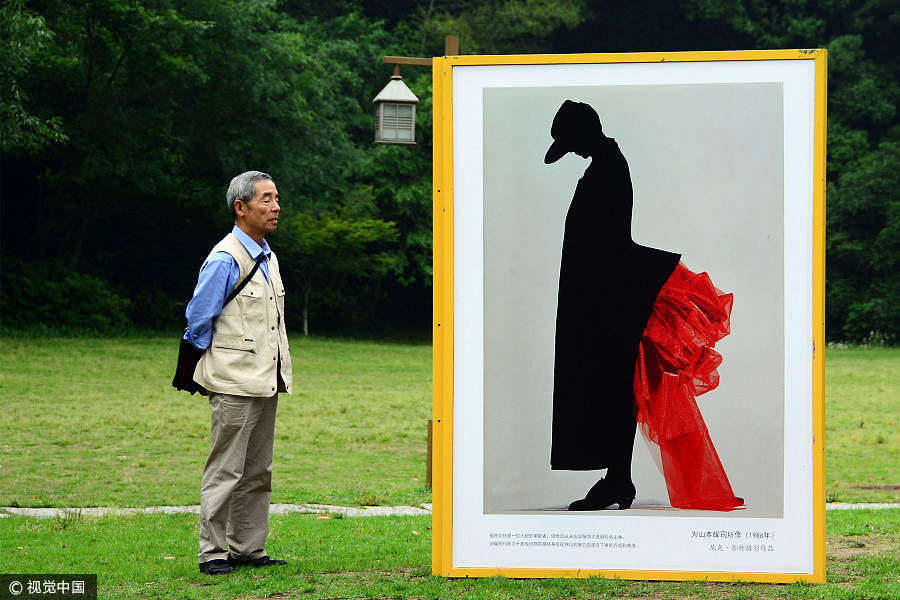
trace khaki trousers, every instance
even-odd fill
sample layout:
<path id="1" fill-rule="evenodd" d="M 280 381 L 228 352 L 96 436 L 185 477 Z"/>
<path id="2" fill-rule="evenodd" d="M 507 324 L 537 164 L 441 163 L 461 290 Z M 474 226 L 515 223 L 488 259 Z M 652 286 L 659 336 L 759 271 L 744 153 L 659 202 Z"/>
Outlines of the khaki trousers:
<path id="1" fill-rule="evenodd" d="M 227 558 L 229 551 L 235 558 L 254 559 L 264 555 L 268 528 L 275 419 L 277 406 L 277 394 L 267 398 L 210 393 L 209 402 L 211 410 L 211 449 L 202 475 L 198 563 Z"/>

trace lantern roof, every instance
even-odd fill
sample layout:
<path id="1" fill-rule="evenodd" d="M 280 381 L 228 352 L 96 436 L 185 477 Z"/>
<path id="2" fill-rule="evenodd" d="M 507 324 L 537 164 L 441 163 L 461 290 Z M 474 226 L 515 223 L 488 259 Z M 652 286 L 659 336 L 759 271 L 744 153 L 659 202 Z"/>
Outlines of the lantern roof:
<path id="1" fill-rule="evenodd" d="M 402 80 L 402 77 L 398 75 L 393 75 L 388 83 L 376 96 L 372 102 L 391 102 L 418 103 L 419 99 L 413 93 Z"/>

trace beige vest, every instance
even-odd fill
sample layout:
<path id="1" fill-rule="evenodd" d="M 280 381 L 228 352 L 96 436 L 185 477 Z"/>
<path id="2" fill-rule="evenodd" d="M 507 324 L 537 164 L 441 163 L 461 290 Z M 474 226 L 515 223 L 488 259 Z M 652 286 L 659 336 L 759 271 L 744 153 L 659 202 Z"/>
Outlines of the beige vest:
<path id="1" fill-rule="evenodd" d="M 275 253 L 271 252 L 268 262 L 268 270 L 271 283 L 267 282 L 261 266 L 240 293 L 224 307 L 220 315 L 213 323 L 212 342 L 197 365 L 193 378 L 199 385 L 212 392 L 255 397 L 267 397 L 279 392 L 292 392 L 292 367 L 283 315 L 285 294 Z M 207 260 L 217 252 L 224 251 L 231 255 L 240 267 L 240 282 L 251 272 L 255 262 L 238 238 L 231 232 L 213 248 Z M 279 355 L 282 386 L 278 381 Z"/>

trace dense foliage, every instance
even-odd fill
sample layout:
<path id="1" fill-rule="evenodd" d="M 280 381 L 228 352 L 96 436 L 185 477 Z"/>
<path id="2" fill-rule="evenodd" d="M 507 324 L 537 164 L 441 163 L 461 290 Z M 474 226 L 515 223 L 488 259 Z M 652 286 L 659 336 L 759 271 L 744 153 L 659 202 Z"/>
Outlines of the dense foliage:
<path id="1" fill-rule="evenodd" d="M 285 208 L 282 228 L 272 236 L 291 288 L 290 328 L 318 331 L 381 332 L 394 327 L 427 333 L 431 306 L 431 76 L 428 69 L 404 67 L 404 79 L 420 98 L 417 148 L 373 146 L 371 101 L 389 74 L 381 55 L 442 55 L 444 34 L 461 34 L 463 53 L 581 52 L 821 47 L 829 48 L 829 110 L 827 328 L 829 339 L 900 339 L 900 10 L 893 0 L 697 0 L 594 3 L 581 0 L 401 0 L 389 3 L 361 0 L 312 2 L 296 0 L 84 0 L 11 1 L 0 7 L 0 148 L 2 152 L 2 283 L 0 297 L 3 327 L 37 324 L 116 330 L 128 326 L 177 327 L 203 257 L 231 222 L 223 205 L 224 187 L 232 175 L 254 167 L 275 174 Z"/>

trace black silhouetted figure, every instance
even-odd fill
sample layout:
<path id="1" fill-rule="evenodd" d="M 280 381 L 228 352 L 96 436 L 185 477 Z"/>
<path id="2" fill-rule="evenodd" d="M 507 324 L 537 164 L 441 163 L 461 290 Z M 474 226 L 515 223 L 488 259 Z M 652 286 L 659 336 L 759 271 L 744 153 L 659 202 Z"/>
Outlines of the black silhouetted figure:
<path id="1" fill-rule="evenodd" d="M 556 328 L 551 465 L 553 470 L 595 470 L 607 468 L 607 474 L 583 498 L 572 503 L 568 510 L 593 510 L 617 504 L 620 509 L 629 508 L 636 494 L 630 475 L 636 425 L 634 406 L 634 373 L 639 344 L 658 293 L 679 262 L 681 255 L 639 245 L 631 239 L 633 191 L 628 165 L 615 140 L 604 135 L 599 117 L 590 105 L 566 100 L 554 117 L 550 134 L 554 140 L 543 161 L 552 164 L 569 151 L 592 160 L 578 183 L 566 218 L 560 270 Z"/>

